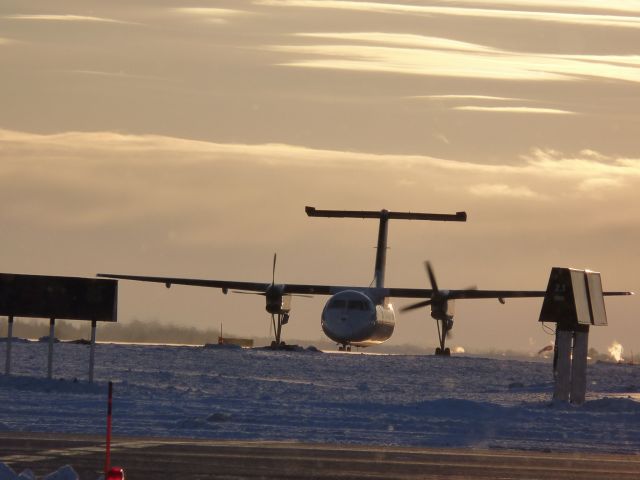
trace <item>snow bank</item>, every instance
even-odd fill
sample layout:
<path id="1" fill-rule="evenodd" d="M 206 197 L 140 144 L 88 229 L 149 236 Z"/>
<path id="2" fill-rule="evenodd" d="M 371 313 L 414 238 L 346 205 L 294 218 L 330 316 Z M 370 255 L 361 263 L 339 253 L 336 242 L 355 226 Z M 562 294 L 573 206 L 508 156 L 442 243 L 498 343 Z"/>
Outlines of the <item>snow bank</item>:
<path id="1" fill-rule="evenodd" d="M 35 476 L 31 470 L 27 469 L 20 473 L 19 475 L 15 473 L 13 469 L 3 463 L 0 463 L 0 480 L 36 480 Z M 77 474 L 71 466 L 67 465 L 57 470 L 57 471 L 43 477 L 42 480 L 80 480 Z"/>
<path id="2" fill-rule="evenodd" d="M 636 453 L 640 452 L 639 366 L 598 363 L 589 366 L 587 403 L 581 407 L 552 403 L 552 368 L 550 363 L 464 357 L 440 358 L 434 356 L 330 354 L 260 350 L 98 344 L 96 352 L 96 385 L 86 383 L 87 346 L 67 344 L 56 345 L 55 380 L 40 378 L 45 374 L 47 346 L 35 343 L 14 345 L 13 377 L 0 377 L 0 401 L 5 406 L 0 422 L 6 430 L 104 434 L 107 380 L 115 382 L 114 413 L 114 436 L 172 436 L 215 439 L 288 440 L 309 442 L 417 446 L 438 446 Z"/>

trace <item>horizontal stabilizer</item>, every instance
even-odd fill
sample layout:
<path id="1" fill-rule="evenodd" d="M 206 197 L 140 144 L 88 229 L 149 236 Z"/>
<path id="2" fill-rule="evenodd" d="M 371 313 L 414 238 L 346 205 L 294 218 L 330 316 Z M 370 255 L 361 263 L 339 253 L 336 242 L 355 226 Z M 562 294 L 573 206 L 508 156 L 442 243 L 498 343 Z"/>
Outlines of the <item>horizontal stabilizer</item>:
<path id="1" fill-rule="evenodd" d="M 447 221 L 454 221 L 465 222 L 467 218 L 466 212 L 457 212 L 453 214 L 418 213 L 410 212 L 396 212 L 384 210 L 376 211 L 333 210 L 319 210 L 314 207 L 306 206 L 305 210 L 308 216 L 313 217 L 365 218 L 382 218 L 393 219 L 416 220 Z"/>

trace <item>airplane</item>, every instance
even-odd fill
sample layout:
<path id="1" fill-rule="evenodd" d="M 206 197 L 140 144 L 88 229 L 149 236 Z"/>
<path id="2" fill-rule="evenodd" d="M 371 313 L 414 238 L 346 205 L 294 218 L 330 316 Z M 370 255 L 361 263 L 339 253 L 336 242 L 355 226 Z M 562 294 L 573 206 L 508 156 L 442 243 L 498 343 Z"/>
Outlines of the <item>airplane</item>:
<path id="1" fill-rule="evenodd" d="M 504 304 L 506 298 L 544 297 L 546 291 L 479 290 L 474 288 L 458 290 L 439 290 L 431 264 L 427 262 L 425 267 L 432 288 L 390 288 L 385 286 L 386 259 L 388 228 L 388 222 L 393 219 L 466 222 L 466 212 L 447 214 L 401 212 L 387 211 L 321 210 L 308 206 L 304 208 L 309 217 L 321 217 L 379 219 L 378 237 L 373 280 L 368 287 L 355 286 L 275 283 L 276 258 L 274 254 L 272 281 L 268 283 L 254 282 L 98 273 L 97 277 L 160 283 L 169 288 L 172 284 L 220 288 L 225 295 L 231 290 L 241 293 L 251 293 L 265 296 L 265 310 L 271 314 L 275 337 L 271 344 L 272 348 L 287 348 L 281 339 L 283 326 L 289 322 L 292 296 L 329 295 L 321 315 L 321 327 L 326 336 L 338 345 L 340 351 L 351 351 L 351 347 L 366 347 L 381 344 L 392 336 L 395 326 L 396 313 L 390 298 L 413 298 L 422 300 L 400 310 L 405 311 L 431 306 L 431 318 L 436 320 L 439 345 L 436 349 L 436 355 L 450 356 L 450 348 L 446 347 L 446 340 L 453 326 L 454 311 L 453 304 L 456 299 L 497 299 Z M 604 295 L 626 295 L 630 292 L 604 292 Z"/>

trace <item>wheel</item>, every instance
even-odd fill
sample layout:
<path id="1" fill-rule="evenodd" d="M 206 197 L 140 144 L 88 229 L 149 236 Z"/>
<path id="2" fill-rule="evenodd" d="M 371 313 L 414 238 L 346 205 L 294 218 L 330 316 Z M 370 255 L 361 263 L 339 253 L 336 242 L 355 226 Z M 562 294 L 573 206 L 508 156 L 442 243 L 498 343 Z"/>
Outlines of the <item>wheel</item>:
<path id="1" fill-rule="evenodd" d="M 443 353 L 446 356 L 450 356 L 451 354 L 450 348 L 448 347 L 446 348 L 445 349 Z"/>
<path id="2" fill-rule="evenodd" d="M 271 344 L 271 348 L 273 349 L 277 348 L 277 345 L 275 341 L 272 341 Z"/>
<path id="3" fill-rule="evenodd" d="M 442 355 L 442 351 L 440 347 L 437 347 L 435 351 L 435 355 Z"/>

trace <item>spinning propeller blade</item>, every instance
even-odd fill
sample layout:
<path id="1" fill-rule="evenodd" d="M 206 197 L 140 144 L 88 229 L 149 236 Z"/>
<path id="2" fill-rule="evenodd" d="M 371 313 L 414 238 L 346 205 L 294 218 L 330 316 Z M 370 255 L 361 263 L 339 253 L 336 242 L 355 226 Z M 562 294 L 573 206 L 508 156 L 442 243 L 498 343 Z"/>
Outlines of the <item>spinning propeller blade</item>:
<path id="1" fill-rule="evenodd" d="M 277 257 L 277 253 L 274 253 L 273 261 L 272 280 L 272 285 L 275 284 L 275 274 Z"/>
<path id="2" fill-rule="evenodd" d="M 434 291 L 434 293 L 439 294 L 439 290 L 437 284 L 434 272 L 431 264 L 428 260 L 424 263 L 430 280 L 431 286 Z"/>
<path id="3" fill-rule="evenodd" d="M 434 304 L 435 303 L 440 303 L 447 300 L 446 294 L 445 296 L 439 291 L 434 271 L 430 262 L 426 260 L 425 266 L 427 273 L 432 289 L 432 295 L 430 299 L 424 300 L 404 307 L 399 310 L 402 312 L 404 312 L 413 310 Z"/>
<path id="4" fill-rule="evenodd" d="M 429 305 L 433 302 L 432 301 L 431 299 L 423 301 L 419 302 L 418 302 L 404 307 L 400 309 L 401 312 L 405 312 L 424 307 Z"/>

